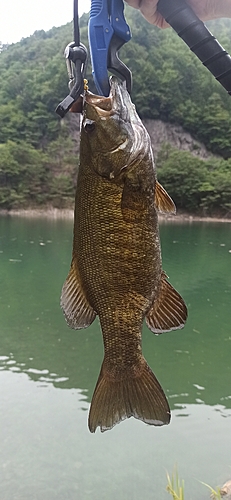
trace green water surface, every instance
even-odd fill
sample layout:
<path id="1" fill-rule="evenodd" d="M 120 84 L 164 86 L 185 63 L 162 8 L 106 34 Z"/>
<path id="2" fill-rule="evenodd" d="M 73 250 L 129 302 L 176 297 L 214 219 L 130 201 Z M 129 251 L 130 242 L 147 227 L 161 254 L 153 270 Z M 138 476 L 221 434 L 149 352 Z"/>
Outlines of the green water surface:
<path id="1" fill-rule="evenodd" d="M 161 223 L 161 237 L 163 256 L 163 266 L 175 288 L 182 294 L 188 306 L 189 316 L 186 327 L 182 330 L 155 336 L 145 326 L 143 332 L 143 350 L 148 362 L 164 388 L 172 410 L 171 425 L 158 428 L 146 425 L 132 418 L 121 423 L 106 433 L 89 434 L 87 423 L 89 406 L 103 356 L 101 332 L 97 320 L 87 330 L 73 331 L 67 327 L 59 306 L 60 290 L 69 269 L 72 245 L 72 221 L 0 217 L 0 499 L 5 500 L 163 500 L 170 498 L 166 491 L 166 471 L 171 472 L 177 463 L 179 476 L 185 479 L 185 500 L 209 499 L 209 493 L 199 480 L 217 486 L 231 478 L 231 223 Z"/>

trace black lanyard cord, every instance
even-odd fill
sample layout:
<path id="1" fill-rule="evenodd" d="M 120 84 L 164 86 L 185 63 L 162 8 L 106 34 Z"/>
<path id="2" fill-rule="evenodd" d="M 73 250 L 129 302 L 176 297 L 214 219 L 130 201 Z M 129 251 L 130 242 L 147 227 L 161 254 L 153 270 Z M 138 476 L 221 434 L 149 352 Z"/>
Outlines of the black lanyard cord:
<path id="1" fill-rule="evenodd" d="M 74 33 L 74 41 L 76 46 L 78 47 L 80 44 L 80 35 L 79 24 L 78 7 L 78 0 L 74 0 L 73 11 L 73 15 Z"/>

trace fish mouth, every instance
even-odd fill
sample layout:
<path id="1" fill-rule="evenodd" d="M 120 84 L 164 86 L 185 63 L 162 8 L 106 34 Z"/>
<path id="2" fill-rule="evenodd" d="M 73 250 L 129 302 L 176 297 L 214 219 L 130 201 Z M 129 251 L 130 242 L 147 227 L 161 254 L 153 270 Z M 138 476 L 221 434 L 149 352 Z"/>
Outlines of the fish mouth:
<path id="1" fill-rule="evenodd" d="M 112 113 L 112 100 L 110 94 L 109 97 L 100 96 L 87 92 L 85 96 L 85 102 L 90 105 L 97 109 L 99 116 L 110 116 Z"/>
<path id="2" fill-rule="evenodd" d="M 134 106 L 131 102 L 130 97 L 126 89 L 125 84 L 113 76 L 110 79 L 110 93 L 108 97 L 96 95 L 91 93 L 87 91 L 85 95 L 85 102 L 95 108 L 99 117 L 106 118 L 116 114 L 124 121 L 126 122 L 130 121 L 130 117 L 131 109 L 134 110 Z"/>

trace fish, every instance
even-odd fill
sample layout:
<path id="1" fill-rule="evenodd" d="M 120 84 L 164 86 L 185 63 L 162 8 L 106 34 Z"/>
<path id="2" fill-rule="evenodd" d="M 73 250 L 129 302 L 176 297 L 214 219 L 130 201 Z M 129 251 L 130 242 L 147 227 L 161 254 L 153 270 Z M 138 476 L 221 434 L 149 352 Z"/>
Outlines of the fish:
<path id="1" fill-rule="evenodd" d="M 187 308 L 182 298 L 169 282 L 166 274 L 162 269 L 158 217 L 158 211 L 175 214 L 175 206 L 171 198 L 157 180 L 150 138 L 123 83 L 111 76 L 109 97 L 98 96 L 87 90 L 84 95 L 82 121 L 80 137 L 80 159 L 77 181 L 74 220 L 73 252 L 70 270 L 62 289 L 61 304 L 67 323 L 73 329 L 87 328 L 98 317 L 103 335 L 104 357 L 91 403 L 88 422 L 90 432 L 95 432 L 98 426 L 104 432 L 123 420 L 132 416 L 150 425 L 161 426 L 170 422 L 171 414 L 167 399 L 161 386 L 142 354 L 142 326 L 145 320 L 149 329 L 156 334 L 182 328 L 187 318 Z"/>

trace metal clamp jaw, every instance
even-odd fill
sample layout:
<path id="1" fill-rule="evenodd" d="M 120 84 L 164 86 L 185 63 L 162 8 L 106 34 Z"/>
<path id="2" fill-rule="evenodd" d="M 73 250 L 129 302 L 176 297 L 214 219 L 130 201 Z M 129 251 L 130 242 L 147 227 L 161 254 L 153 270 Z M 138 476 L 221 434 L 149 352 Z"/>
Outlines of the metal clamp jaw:
<path id="1" fill-rule="evenodd" d="M 66 60 L 67 70 L 69 78 L 69 88 L 70 92 L 68 96 L 58 105 L 55 111 L 58 113 L 61 118 L 63 118 L 69 110 L 73 104 L 84 91 L 84 81 L 87 59 L 87 50 L 85 46 L 81 43 L 77 47 L 75 42 L 71 42 L 66 46 L 64 53 Z"/>
<path id="2" fill-rule="evenodd" d="M 110 71 L 122 80 L 126 82 L 127 90 L 131 92 L 132 79 L 131 72 L 119 58 L 118 52 L 122 45 L 129 41 L 131 37 L 130 29 L 124 18 L 124 5 L 123 0 L 91 0 L 91 8 L 88 29 L 93 78 L 97 89 L 100 95 L 108 96 L 110 91 L 108 74 L 108 70 Z"/>

